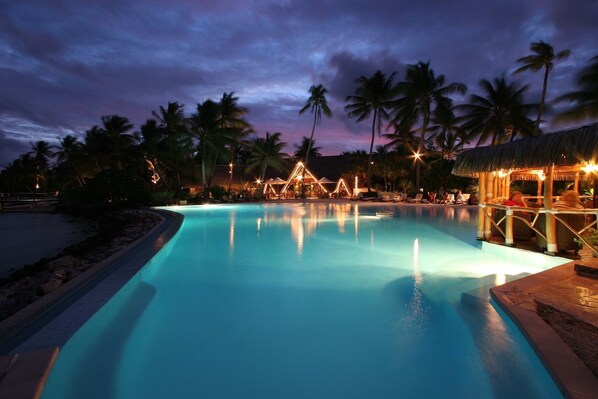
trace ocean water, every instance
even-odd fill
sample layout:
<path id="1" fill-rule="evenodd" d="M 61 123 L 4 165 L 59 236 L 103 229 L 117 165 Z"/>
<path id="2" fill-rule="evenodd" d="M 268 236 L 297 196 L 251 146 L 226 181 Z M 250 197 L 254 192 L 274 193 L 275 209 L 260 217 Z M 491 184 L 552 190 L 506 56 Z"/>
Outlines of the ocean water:
<path id="1" fill-rule="evenodd" d="M 88 221 L 57 213 L 33 212 L 2 212 L 0 216 L 0 277 L 6 277 L 16 270 L 26 265 L 34 263 L 44 257 L 50 257 L 59 254 L 63 248 L 81 241 L 93 233 Z"/>
<path id="2" fill-rule="evenodd" d="M 562 259 L 482 244 L 474 240 L 477 210 L 467 207 L 377 206 L 354 204 L 309 204 L 204 206 L 171 208 L 185 215 L 184 223 L 173 240 L 71 338 L 61 351 L 42 398 L 460 398 L 556 398 L 562 396 L 522 336 L 500 317 L 489 303 L 471 304 L 461 302 L 461 293 L 485 284 L 490 280 L 503 281 L 510 275 L 537 272 L 562 263 Z M 392 219 L 375 216 L 380 211 L 392 211 Z"/>

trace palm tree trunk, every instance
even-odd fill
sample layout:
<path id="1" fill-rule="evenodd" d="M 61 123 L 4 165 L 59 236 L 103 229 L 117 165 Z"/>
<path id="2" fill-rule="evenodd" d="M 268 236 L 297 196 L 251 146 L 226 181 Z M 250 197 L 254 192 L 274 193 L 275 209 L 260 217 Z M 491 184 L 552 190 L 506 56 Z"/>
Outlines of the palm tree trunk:
<path id="1" fill-rule="evenodd" d="M 265 180 L 266 171 L 268 166 L 268 163 L 266 162 L 262 170 L 260 181 L 261 183 L 259 184 L 263 184 Z M 260 187 L 260 185 L 258 185 L 257 190 L 258 190 L 257 197 L 260 201 L 262 198 L 262 190 Z"/>
<path id="2" fill-rule="evenodd" d="M 371 183 L 372 173 L 371 169 L 372 159 L 373 148 L 375 136 L 375 130 L 377 115 L 377 110 L 374 110 L 374 112 L 372 124 L 372 133 L 370 147 L 368 156 L 367 173 L 367 184 L 368 192 L 371 192 Z"/>
<path id="3" fill-rule="evenodd" d="M 209 199 L 209 195 L 207 191 L 206 171 L 205 148 L 202 152 L 201 168 L 202 176 L 203 194 L 204 200 L 205 200 Z"/>
<path id="4" fill-rule="evenodd" d="M 310 138 L 305 156 L 304 163 L 304 167 L 302 173 L 302 177 L 301 194 L 302 198 L 305 198 L 305 194 L 304 190 L 305 184 L 305 172 L 307 168 L 308 163 L 308 159 L 311 149 L 313 141 L 313 137 L 314 135 L 317 118 L 317 112 L 315 112 L 314 115 L 314 120 L 311 133 Z"/>
<path id="5" fill-rule="evenodd" d="M 545 68 L 545 71 L 543 83 L 543 88 L 537 116 L 534 133 L 535 136 L 539 135 L 539 128 L 541 120 L 541 117 L 544 109 L 545 99 L 547 89 L 547 85 L 548 73 L 549 73 L 548 68 Z"/>

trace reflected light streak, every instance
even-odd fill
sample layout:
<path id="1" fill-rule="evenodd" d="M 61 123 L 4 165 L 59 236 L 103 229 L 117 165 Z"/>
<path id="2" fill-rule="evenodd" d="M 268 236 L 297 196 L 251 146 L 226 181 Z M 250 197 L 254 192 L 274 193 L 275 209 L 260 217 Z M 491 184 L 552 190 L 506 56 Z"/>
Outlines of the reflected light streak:
<path id="1" fill-rule="evenodd" d="M 261 230 L 262 218 L 258 218 L 257 221 L 257 234 L 258 238 L 259 238 Z"/>
<path id="2" fill-rule="evenodd" d="M 358 241 L 359 220 L 359 206 L 357 205 L 355 205 L 354 217 L 354 221 L 355 239 L 356 244 Z"/>
<path id="3" fill-rule="evenodd" d="M 229 250 L 230 254 L 233 254 L 234 250 L 235 229 L 235 216 L 234 212 L 231 216 L 231 219 L 229 231 Z"/>
<path id="4" fill-rule="evenodd" d="M 414 324 L 421 325 L 427 317 L 423 303 L 423 295 L 421 291 L 421 287 L 423 283 L 423 277 L 420 270 L 419 263 L 419 239 L 415 239 L 413 246 L 413 266 L 412 264 L 414 282 L 413 293 L 409 305 L 409 317 Z"/>
<path id="5" fill-rule="evenodd" d="M 423 277 L 420 271 L 419 264 L 419 239 L 415 239 L 414 241 L 413 248 L 413 275 L 415 288 L 419 289 L 421 285 L 423 282 Z"/>

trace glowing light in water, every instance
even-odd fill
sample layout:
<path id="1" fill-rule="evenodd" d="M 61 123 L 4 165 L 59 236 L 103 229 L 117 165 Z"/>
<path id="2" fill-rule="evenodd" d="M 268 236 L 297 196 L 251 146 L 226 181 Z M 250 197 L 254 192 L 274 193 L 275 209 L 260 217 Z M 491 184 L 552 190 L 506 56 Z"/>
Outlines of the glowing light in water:
<path id="1" fill-rule="evenodd" d="M 413 261 L 412 265 L 414 285 L 412 297 L 410 301 L 409 308 L 410 314 L 409 318 L 414 322 L 418 324 L 422 322 L 426 317 L 425 310 L 423 306 L 421 287 L 423 283 L 423 276 L 420 270 L 419 261 L 419 239 L 415 238 L 413 245 Z"/>
<path id="2" fill-rule="evenodd" d="M 257 235 L 259 239 L 261 229 L 262 219 L 263 218 L 257 218 Z"/>
<path id="3" fill-rule="evenodd" d="M 231 255 L 233 254 L 234 250 L 235 228 L 235 213 L 232 213 L 231 216 L 229 232 L 229 251 Z"/>

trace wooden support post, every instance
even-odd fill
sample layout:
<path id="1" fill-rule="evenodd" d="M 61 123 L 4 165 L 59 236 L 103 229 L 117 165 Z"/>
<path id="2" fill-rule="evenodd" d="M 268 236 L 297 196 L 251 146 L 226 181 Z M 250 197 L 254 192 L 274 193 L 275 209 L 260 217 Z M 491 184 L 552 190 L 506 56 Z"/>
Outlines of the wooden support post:
<path id="1" fill-rule="evenodd" d="M 542 190 L 543 186 L 542 188 L 543 181 L 540 178 L 540 176 L 538 176 L 537 183 L 538 187 L 537 192 L 537 196 L 539 197 L 537 201 L 537 204 L 540 205 L 543 203 L 542 198 L 541 199 L 543 191 Z"/>
<path id="2" fill-rule="evenodd" d="M 546 214 L 546 229 L 547 253 L 555 254 L 558 253 L 558 249 L 556 241 L 556 221 L 554 215 L 548 212 Z M 546 177 L 544 187 L 544 208 L 547 210 L 551 210 L 553 203 L 553 189 L 554 167 L 550 165 L 547 169 Z"/>
<path id="3" fill-rule="evenodd" d="M 505 230 L 505 245 L 509 246 L 513 246 L 514 244 L 513 231 L 513 213 L 512 209 L 508 208 L 506 209 Z"/>
<path id="4" fill-rule="evenodd" d="M 493 173 L 486 173 L 486 198 L 485 203 L 492 203 L 494 199 L 494 190 L 493 192 L 494 184 L 494 177 Z M 490 218 L 486 217 L 484 224 L 484 235 L 488 241 L 491 237 L 491 222 Z"/>
<path id="5" fill-rule="evenodd" d="M 485 210 L 484 206 L 486 202 L 486 172 L 480 172 L 479 177 L 479 203 L 478 214 L 477 229 L 476 240 L 483 240 L 485 237 L 484 229 L 485 223 Z"/>
<path id="6" fill-rule="evenodd" d="M 510 194 L 510 174 L 507 174 L 504 179 L 503 195 L 501 196 L 508 198 L 509 198 Z"/>
<path id="7" fill-rule="evenodd" d="M 580 174 L 581 173 L 577 172 L 575 174 L 574 188 L 572 189 L 577 192 L 579 192 L 579 186 Z"/>

